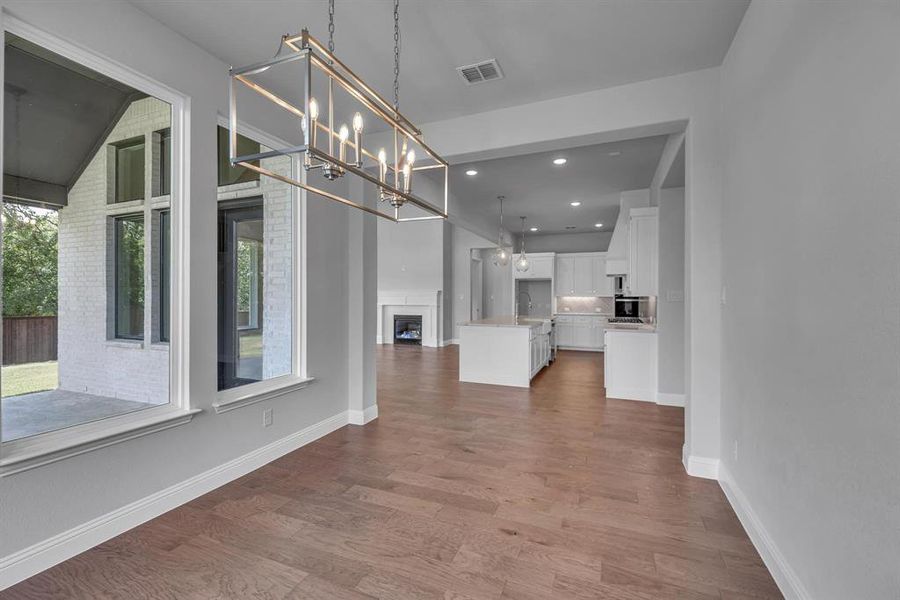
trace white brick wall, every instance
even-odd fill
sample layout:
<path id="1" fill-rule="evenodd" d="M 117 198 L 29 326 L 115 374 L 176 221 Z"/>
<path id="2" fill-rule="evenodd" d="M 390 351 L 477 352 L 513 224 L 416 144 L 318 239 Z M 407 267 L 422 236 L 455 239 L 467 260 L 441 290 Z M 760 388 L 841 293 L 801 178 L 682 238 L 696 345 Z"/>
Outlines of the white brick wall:
<path id="1" fill-rule="evenodd" d="M 163 403 L 168 401 L 168 346 L 132 341 L 108 340 L 108 288 L 110 244 L 108 221 L 112 215 L 141 213 L 145 214 L 145 267 L 151 264 L 149 242 L 153 235 L 148 203 L 139 201 L 120 204 L 108 204 L 110 175 L 114 168 L 107 144 L 143 135 L 145 139 L 145 197 L 150 198 L 152 132 L 170 126 L 170 106 L 154 97 L 133 102 L 68 194 L 68 205 L 59 211 L 59 387 L 63 389 L 144 402 Z M 150 330 L 151 313 L 154 302 L 148 272 L 145 276 L 145 336 Z"/>
<path id="2" fill-rule="evenodd" d="M 154 267 L 152 242 L 157 236 L 151 210 L 168 207 L 168 197 L 120 204 L 110 204 L 110 182 L 114 169 L 107 144 L 143 135 L 145 139 L 145 198 L 151 198 L 156 160 L 153 150 L 153 132 L 170 126 L 170 105 L 153 98 L 144 98 L 130 106 L 69 193 L 68 206 L 59 211 L 59 363 L 60 388 L 112 397 L 156 403 L 168 402 L 169 357 L 168 344 L 154 343 L 157 305 L 154 291 L 159 279 Z M 264 196 L 263 378 L 290 373 L 292 344 L 292 208 L 289 185 L 262 177 L 262 181 L 219 188 L 218 200 Z M 109 339 L 112 273 L 109 263 L 112 240 L 108 223 L 111 216 L 143 212 L 145 229 L 145 342 Z M 263 160 L 263 167 L 288 175 L 291 162 L 286 156 Z"/>

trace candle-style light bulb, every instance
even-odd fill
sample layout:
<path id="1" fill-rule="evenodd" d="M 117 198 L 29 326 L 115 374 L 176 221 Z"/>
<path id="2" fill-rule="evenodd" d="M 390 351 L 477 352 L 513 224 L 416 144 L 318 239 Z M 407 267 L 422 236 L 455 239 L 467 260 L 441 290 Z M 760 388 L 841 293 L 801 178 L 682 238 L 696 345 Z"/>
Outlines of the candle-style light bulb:
<path id="1" fill-rule="evenodd" d="M 317 121 L 319 114 L 319 109 L 317 101 L 311 97 L 309 101 L 308 112 L 309 119 L 307 135 L 308 133 L 308 144 L 313 147 L 316 145 L 317 129 Z"/>
<path id="2" fill-rule="evenodd" d="M 409 193 L 411 188 L 411 166 L 408 162 L 403 166 L 402 170 L 404 182 L 403 183 L 403 190 L 405 193 Z"/>
<path id="3" fill-rule="evenodd" d="M 358 112 L 356 112 L 353 118 L 352 125 L 354 133 L 355 162 L 357 167 L 362 166 L 362 153 L 361 144 L 363 125 L 363 120 L 362 115 Z"/>
<path id="4" fill-rule="evenodd" d="M 411 188 L 412 169 L 416 156 L 414 150 L 410 150 L 406 155 L 406 158 L 403 169 L 404 177 L 404 191 L 410 194 Z"/>
<path id="5" fill-rule="evenodd" d="M 346 124 L 342 124 L 339 130 L 339 138 L 340 142 L 339 149 L 339 160 L 342 162 L 346 162 L 346 143 L 349 137 L 349 130 Z"/>
<path id="6" fill-rule="evenodd" d="M 387 157 L 385 149 L 381 148 L 378 153 L 379 171 L 379 177 L 381 182 L 384 183 L 385 182 L 387 167 Z"/>

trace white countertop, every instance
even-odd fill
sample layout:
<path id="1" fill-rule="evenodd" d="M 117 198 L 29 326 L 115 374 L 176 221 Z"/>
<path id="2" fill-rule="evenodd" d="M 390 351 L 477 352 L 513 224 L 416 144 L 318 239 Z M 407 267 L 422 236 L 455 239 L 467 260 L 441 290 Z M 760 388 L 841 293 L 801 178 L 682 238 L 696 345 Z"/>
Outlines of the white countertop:
<path id="1" fill-rule="evenodd" d="M 608 318 L 614 315 L 610 313 L 582 312 L 559 312 L 555 314 L 556 317 L 569 316 L 587 316 Z"/>
<path id="2" fill-rule="evenodd" d="M 478 320 L 461 323 L 460 326 L 498 327 L 508 327 L 535 328 L 539 327 L 551 317 L 526 317 L 504 316 L 497 316 Z"/>

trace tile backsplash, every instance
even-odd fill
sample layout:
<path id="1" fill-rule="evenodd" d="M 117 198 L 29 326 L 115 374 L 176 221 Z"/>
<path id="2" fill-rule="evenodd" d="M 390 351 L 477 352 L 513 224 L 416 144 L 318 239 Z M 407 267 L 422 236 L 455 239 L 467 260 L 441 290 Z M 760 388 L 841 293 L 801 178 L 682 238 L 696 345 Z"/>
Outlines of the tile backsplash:
<path id="1" fill-rule="evenodd" d="M 562 314 L 567 312 L 576 313 L 586 313 L 607 314 L 612 315 L 614 312 L 614 297 L 557 297 L 557 313 Z"/>

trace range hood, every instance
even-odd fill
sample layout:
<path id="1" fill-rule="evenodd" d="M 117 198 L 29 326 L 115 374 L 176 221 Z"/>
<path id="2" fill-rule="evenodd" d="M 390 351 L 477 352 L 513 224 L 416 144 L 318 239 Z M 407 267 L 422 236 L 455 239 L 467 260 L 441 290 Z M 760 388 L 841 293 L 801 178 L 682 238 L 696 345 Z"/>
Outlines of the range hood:
<path id="1" fill-rule="evenodd" d="M 628 265 L 628 249 L 629 245 L 628 236 L 630 211 L 634 208 L 650 207 L 650 189 L 623 191 L 620 196 L 620 207 L 615 227 L 607 250 L 606 269 L 607 276 L 626 276 Z"/>

